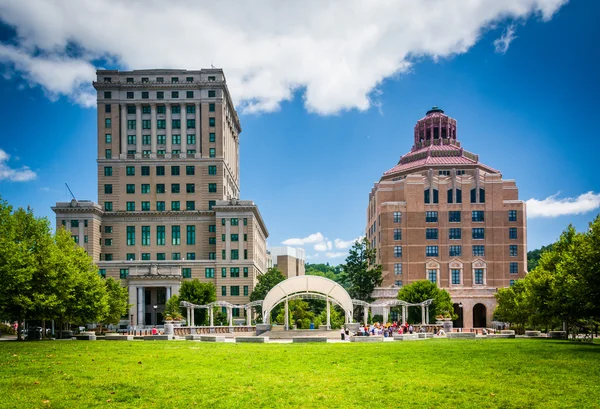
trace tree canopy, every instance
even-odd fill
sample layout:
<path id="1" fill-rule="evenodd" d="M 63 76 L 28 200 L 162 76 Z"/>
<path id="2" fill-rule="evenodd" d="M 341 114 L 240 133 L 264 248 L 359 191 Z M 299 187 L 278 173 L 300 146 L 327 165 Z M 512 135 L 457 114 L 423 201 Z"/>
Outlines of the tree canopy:
<path id="1" fill-rule="evenodd" d="M 371 295 L 376 286 L 381 285 L 382 279 L 382 266 L 375 263 L 376 259 L 376 249 L 371 248 L 370 244 L 366 238 L 360 241 L 356 241 L 350 249 L 343 268 L 347 276 L 349 284 L 348 292 L 353 299 L 357 299 L 369 302 L 374 300 Z"/>
<path id="2" fill-rule="evenodd" d="M 398 299 L 411 303 L 420 303 L 429 299 L 433 299 L 432 303 L 429 308 L 429 322 L 435 322 L 435 317 L 439 315 L 448 316 L 452 316 L 453 312 L 453 304 L 449 292 L 440 288 L 434 283 L 427 280 L 419 280 L 401 288 L 398 293 Z M 420 323 L 422 319 L 421 311 L 418 307 L 409 308 L 408 315 L 408 323 Z"/>
<path id="3" fill-rule="evenodd" d="M 338 283 L 347 290 L 350 285 L 347 274 L 343 269 L 343 266 L 331 266 L 327 263 L 328 264 L 317 264 L 305 263 L 305 275 L 312 275 L 324 277 L 332 280 Z"/>
<path id="4" fill-rule="evenodd" d="M 213 283 L 205 283 L 201 282 L 197 279 L 186 281 L 184 281 L 181 286 L 179 292 L 179 301 L 186 301 L 198 305 L 205 305 L 210 303 L 216 301 L 216 289 Z M 207 310 L 203 309 L 195 309 L 194 312 L 196 325 L 202 325 L 207 323 L 207 316 L 208 318 Z"/>

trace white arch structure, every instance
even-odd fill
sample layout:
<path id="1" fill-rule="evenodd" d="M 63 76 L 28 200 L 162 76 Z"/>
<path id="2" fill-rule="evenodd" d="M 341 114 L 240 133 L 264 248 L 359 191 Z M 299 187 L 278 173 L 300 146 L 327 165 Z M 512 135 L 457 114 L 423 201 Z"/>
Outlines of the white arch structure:
<path id="1" fill-rule="evenodd" d="M 270 290 L 264 299 L 262 304 L 263 314 L 263 322 L 270 323 L 270 317 L 272 309 L 282 302 L 285 302 L 285 330 L 289 329 L 289 311 L 288 304 L 289 300 L 296 298 L 302 298 L 325 299 L 327 308 L 327 325 L 330 329 L 330 303 L 334 303 L 340 306 L 345 312 L 345 322 L 348 323 L 352 322 L 353 306 L 352 299 L 346 290 L 340 285 L 332 280 L 319 276 L 305 275 L 290 278 L 283 281 L 278 284 Z"/>

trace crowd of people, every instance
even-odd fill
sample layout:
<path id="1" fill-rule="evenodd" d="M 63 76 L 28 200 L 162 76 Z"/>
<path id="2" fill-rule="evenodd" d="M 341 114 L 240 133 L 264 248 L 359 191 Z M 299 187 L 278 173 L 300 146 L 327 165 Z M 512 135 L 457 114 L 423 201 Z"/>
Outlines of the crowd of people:
<path id="1" fill-rule="evenodd" d="M 367 324 L 360 325 L 356 334 L 352 334 L 347 329 L 341 328 L 341 339 L 343 340 L 352 335 L 363 336 L 373 336 L 377 335 L 387 337 L 391 337 L 395 334 L 413 334 L 416 330 L 413 325 L 406 322 L 400 323 L 395 321 L 391 323 L 384 323 L 382 324 L 377 322 L 371 325 Z M 437 330 L 434 335 L 442 336 L 446 335 L 445 331 L 442 329 Z M 418 331 L 423 333 L 427 331 L 424 326 L 421 326 Z"/>

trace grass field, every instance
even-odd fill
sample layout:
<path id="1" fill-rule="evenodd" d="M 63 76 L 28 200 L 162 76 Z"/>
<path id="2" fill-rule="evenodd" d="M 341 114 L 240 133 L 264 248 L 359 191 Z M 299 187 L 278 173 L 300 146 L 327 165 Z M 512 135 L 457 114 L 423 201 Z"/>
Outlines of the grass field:
<path id="1" fill-rule="evenodd" d="M 140 408 L 377 408 L 381 407 L 442 408 L 552 408 L 557 407 L 600 408 L 600 346 L 547 340 L 441 340 L 411 342 L 394 342 L 375 344 L 222 344 L 190 342 L 150 342 L 68 341 L 16 343 L 0 341 L 0 406 L 8 408 L 80 408 L 103 407 Z"/>

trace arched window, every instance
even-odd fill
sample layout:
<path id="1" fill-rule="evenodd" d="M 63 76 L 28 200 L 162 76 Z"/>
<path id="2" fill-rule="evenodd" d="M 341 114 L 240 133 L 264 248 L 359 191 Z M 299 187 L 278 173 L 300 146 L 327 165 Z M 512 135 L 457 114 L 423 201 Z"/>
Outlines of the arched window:
<path id="1" fill-rule="evenodd" d="M 424 203 L 429 204 L 430 202 L 430 193 L 429 188 L 426 188 L 424 191 Z"/>
<path id="2" fill-rule="evenodd" d="M 461 189 L 456 189 L 456 203 L 458 204 L 462 203 L 462 193 Z"/>
<path id="3" fill-rule="evenodd" d="M 476 188 L 472 188 L 470 194 L 470 202 L 472 203 L 476 203 L 476 195 L 477 191 Z"/>
<path id="4" fill-rule="evenodd" d="M 479 191 L 479 203 L 485 203 L 485 190 L 482 188 L 480 188 Z"/>
<path id="5" fill-rule="evenodd" d="M 453 191 L 452 189 L 448 189 L 447 194 L 447 203 L 451 204 L 452 202 L 453 204 Z"/>
<path id="6" fill-rule="evenodd" d="M 439 196 L 438 191 L 437 189 L 433 189 L 433 203 L 437 204 L 438 202 L 439 204 Z"/>

